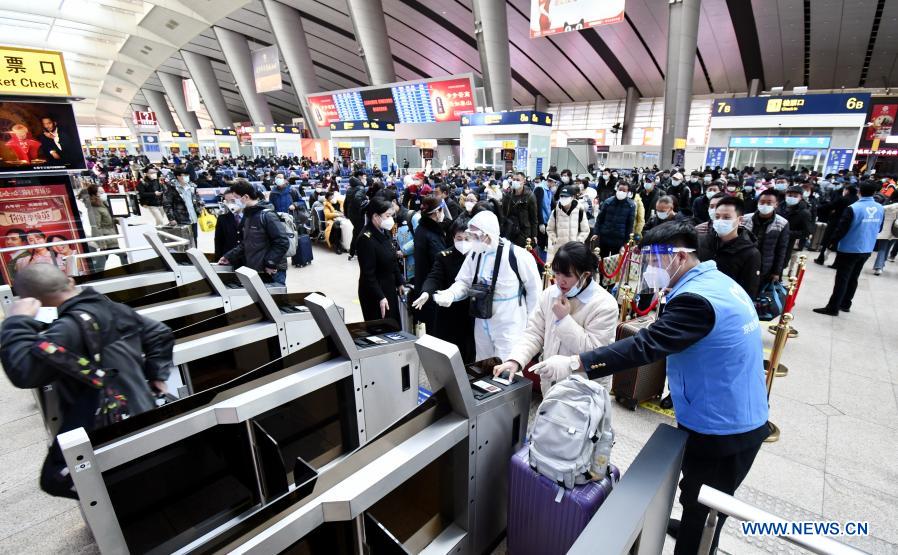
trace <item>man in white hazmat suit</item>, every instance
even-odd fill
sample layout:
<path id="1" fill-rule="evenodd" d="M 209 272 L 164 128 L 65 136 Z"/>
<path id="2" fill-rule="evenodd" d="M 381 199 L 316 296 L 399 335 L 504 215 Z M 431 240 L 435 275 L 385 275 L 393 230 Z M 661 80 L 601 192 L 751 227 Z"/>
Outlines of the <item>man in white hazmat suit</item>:
<path id="1" fill-rule="evenodd" d="M 492 316 L 488 318 L 475 317 L 474 332 L 477 361 L 496 356 L 505 361 L 512 351 L 515 342 L 519 340 L 528 320 L 529 315 L 537 305 L 541 291 L 541 279 L 533 256 L 524 249 L 500 237 L 500 230 L 496 215 L 489 211 L 482 211 L 471 218 L 465 238 L 470 242 L 470 253 L 466 258 L 453 284 L 448 289 L 434 293 L 434 301 L 441 306 L 447 307 L 453 303 L 477 295 L 478 287 L 481 291 L 486 287 L 492 289 Z M 496 269 L 497 253 L 501 244 L 501 256 Z M 494 272 L 497 276 L 495 288 L 491 288 Z M 517 273 L 513 268 L 516 264 Z"/>

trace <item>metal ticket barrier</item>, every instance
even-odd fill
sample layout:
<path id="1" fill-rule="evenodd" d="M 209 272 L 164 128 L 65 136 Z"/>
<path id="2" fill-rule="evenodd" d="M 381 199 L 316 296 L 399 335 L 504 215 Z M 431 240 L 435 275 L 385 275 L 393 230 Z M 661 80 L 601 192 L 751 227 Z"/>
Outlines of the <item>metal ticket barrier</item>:
<path id="1" fill-rule="evenodd" d="M 146 234 L 146 240 L 157 256 L 153 258 L 139 261 L 103 271 L 72 277 L 78 287 L 89 286 L 106 295 L 114 301 L 125 302 L 156 292 L 200 280 L 203 276 L 194 264 L 194 260 L 186 253 L 174 253 L 169 251 L 157 234 L 150 232 Z M 8 285 L 1 285 L 0 290 L 0 310 L 4 310 L 14 299 L 12 288 Z M 231 266 L 220 266 L 209 261 L 211 268 L 216 272 L 233 272 Z M 208 260 L 206 255 L 201 255 Z"/>
<path id="2" fill-rule="evenodd" d="M 316 318 L 327 324 L 328 336 L 235 378 L 163 406 L 89 433 L 80 428 L 60 435 L 58 440 L 80 496 L 83 515 L 103 553 L 170 553 L 212 540 L 288 495 L 310 491 L 319 474 L 378 435 L 417 407 L 418 359 L 414 335 L 391 331 L 386 346 L 375 341 L 363 358 L 380 358 L 377 367 L 367 367 L 363 381 L 361 360 L 347 357 L 355 340 L 371 336 L 349 333 L 335 304 L 314 293 L 305 298 L 309 307 L 316 306 Z M 387 402 L 374 402 L 361 392 L 375 389 Z M 415 387 L 402 387 L 407 380 Z"/>
<path id="3" fill-rule="evenodd" d="M 199 538 L 175 553 L 428 553 L 488 553 L 500 541 L 506 525 L 508 460 L 521 445 L 526 433 L 532 385 L 522 377 L 508 385 L 498 384 L 498 391 L 480 394 L 471 387 L 474 381 L 490 380 L 493 360 L 465 367 L 456 346 L 426 335 L 415 344 L 423 367 L 436 394 L 365 445 L 317 470 L 316 476 L 218 534 Z"/>

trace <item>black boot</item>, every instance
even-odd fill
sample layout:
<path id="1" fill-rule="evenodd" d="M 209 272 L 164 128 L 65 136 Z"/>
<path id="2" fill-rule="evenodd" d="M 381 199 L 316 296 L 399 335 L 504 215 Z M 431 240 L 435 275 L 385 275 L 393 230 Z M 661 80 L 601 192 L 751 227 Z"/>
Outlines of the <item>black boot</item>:
<path id="1" fill-rule="evenodd" d="M 680 520 L 671 518 L 668 523 L 667 528 L 667 534 L 671 536 L 672 538 L 677 539 L 680 527 Z"/>

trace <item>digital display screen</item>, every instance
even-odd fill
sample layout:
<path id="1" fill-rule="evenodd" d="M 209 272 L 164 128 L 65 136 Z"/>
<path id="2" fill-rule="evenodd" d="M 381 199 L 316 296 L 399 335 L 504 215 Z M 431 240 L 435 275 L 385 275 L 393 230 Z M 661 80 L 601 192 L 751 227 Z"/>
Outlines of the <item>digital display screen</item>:
<path id="1" fill-rule="evenodd" d="M 515 159 L 515 149 L 502 149 L 502 160 L 505 161 L 514 161 Z"/>
<path id="2" fill-rule="evenodd" d="M 338 152 L 340 158 L 352 158 L 352 149 L 350 148 L 340 148 L 339 147 Z"/>
<path id="3" fill-rule="evenodd" d="M 308 101 L 312 117 L 318 127 L 325 127 L 336 121 L 379 121 L 391 123 L 430 123 L 450 121 L 459 121 L 462 114 L 475 112 L 474 96 L 470 78 L 463 77 L 431 81 L 406 82 L 389 86 L 343 91 L 330 94 L 309 96 Z"/>
<path id="4" fill-rule="evenodd" d="M 434 156 L 434 150 L 432 149 L 421 149 L 421 155 L 423 159 L 432 160 Z"/>
<path id="5" fill-rule="evenodd" d="M 782 149 L 825 149 L 829 148 L 830 142 L 830 137 L 806 136 L 750 136 L 746 137 L 730 137 L 729 147 L 733 148 Z"/>
<path id="6" fill-rule="evenodd" d="M 25 172 L 51 170 L 82 170 L 86 168 L 73 110 L 71 104 L 38 102 L 0 102 L 0 172 Z"/>

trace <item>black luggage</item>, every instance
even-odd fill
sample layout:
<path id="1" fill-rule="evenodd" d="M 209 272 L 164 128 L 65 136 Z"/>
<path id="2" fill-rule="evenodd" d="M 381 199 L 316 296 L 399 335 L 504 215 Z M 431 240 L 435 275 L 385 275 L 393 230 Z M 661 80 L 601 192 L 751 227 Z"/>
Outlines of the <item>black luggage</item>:
<path id="1" fill-rule="evenodd" d="M 311 263 L 313 259 L 312 245 L 310 236 L 306 234 L 303 234 L 298 237 L 297 251 L 293 259 L 294 266 L 299 267 L 305 266 Z"/>
<path id="2" fill-rule="evenodd" d="M 657 398 L 662 395 L 666 376 L 666 361 L 662 360 L 647 365 L 618 372 L 613 375 L 612 388 L 612 393 L 617 401 L 632 410 L 640 403 L 653 398 Z M 652 324 L 656 318 L 654 314 L 634 318 L 618 325 L 616 339 L 619 340 L 634 335 L 640 330 Z"/>

